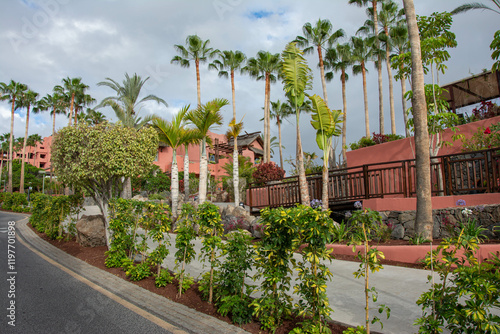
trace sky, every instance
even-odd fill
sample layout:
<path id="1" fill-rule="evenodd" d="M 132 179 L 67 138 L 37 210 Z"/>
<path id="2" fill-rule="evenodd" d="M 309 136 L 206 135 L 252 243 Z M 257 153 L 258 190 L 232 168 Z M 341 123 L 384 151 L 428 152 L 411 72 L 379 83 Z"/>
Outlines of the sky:
<path id="1" fill-rule="evenodd" d="M 287 44 L 301 34 L 305 22 L 315 23 L 319 19 L 330 19 L 335 30 L 344 29 L 346 37 L 342 43 L 355 34 L 367 18 L 365 8 L 349 5 L 347 0 L 187 0 L 183 1 L 165 0 L 9 0 L 4 2 L 0 16 L 0 82 L 18 81 L 26 84 L 43 97 L 66 77 L 80 77 L 89 88 L 87 92 L 99 102 L 105 97 L 114 95 L 114 90 L 96 84 L 110 78 L 122 83 L 125 73 L 149 77 L 142 94 L 153 94 L 166 100 L 168 107 L 150 103 L 144 105 L 140 114 L 156 114 L 168 120 L 182 107 L 189 104 L 194 108 L 197 99 L 195 67 L 184 68 L 169 62 L 177 54 L 174 44 L 185 45 L 186 36 L 196 34 L 204 40 L 210 39 L 209 46 L 221 50 L 240 50 L 248 57 L 255 57 L 259 50 L 281 53 Z M 440 76 L 440 83 L 445 84 L 490 69 L 493 63 L 489 47 L 495 31 L 500 28 L 498 14 L 488 11 L 473 11 L 455 16 L 451 31 L 455 33 L 458 46 L 451 50 L 446 73 Z M 243 118 L 244 130 L 249 133 L 263 130 L 264 82 L 236 73 L 236 97 L 237 119 Z M 365 134 L 363 94 L 361 75 L 355 77 L 350 70 L 346 89 L 347 99 L 347 144 L 357 141 Z M 219 78 L 216 71 L 208 69 L 208 64 L 201 64 L 201 98 L 203 104 L 215 98 L 231 99 L 230 79 Z M 379 132 L 377 71 L 371 62 L 367 79 L 371 132 Z M 429 15 L 435 12 L 450 11 L 467 0 L 415 0 L 416 15 Z M 305 152 L 315 152 L 321 156 L 315 140 L 315 132 L 310 123 L 310 115 L 301 115 L 300 127 Z M 37 133 L 44 137 L 52 134 L 52 121 L 48 112 L 30 116 L 29 134 Z M 292 117 L 283 123 L 283 142 L 285 160 L 295 156 L 295 121 Z M 327 84 L 329 108 L 342 109 L 340 74 L 335 74 L 334 79 Z M 404 129 L 400 82 L 394 82 L 395 109 L 397 133 L 403 135 Z M 317 53 L 305 56 L 314 74 L 312 94 L 322 95 Z M 0 101 L 0 134 L 10 132 L 10 104 Z M 385 125 L 386 133 L 390 131 L 388 80 L 384 64 L 383 68 Z M 14 136 L 24 137 L 26 111 L 18 110 L 15 114 Z M 228 105 L 222 109 L 224 124 L 213 132 L 225 133 L 232 116 L 232 106 Z M 271 101 L 284 100 L 283 85 L 279 81 L 271 86 Z M 69 119 L 60 115 L 56 121 L 56 128 L 65 127 Z M 116 120 L 111 109 L 102 108 L 102 112 L 112 121 Z M 278 136 L 277 127 L 273 124 L 271 135 Z M 276 148 L 273 161 L 279 162 L 279 154 Z M 399 6 L 403 6 L 401 0 L 396 0 Z"/>

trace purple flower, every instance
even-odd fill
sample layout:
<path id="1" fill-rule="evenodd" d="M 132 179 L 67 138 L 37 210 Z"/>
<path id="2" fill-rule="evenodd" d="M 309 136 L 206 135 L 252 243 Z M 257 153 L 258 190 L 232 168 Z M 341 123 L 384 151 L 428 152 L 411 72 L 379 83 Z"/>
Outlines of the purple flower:
<path id="1" fill-rule="evenodd" d="M 479 212 L 483 212 L 485 208 L 483 205 L 479 205 L 478 207 L 477 205 L 475 209 L 479 211 Z"/>
<path id="2" fill-rule="evenodd" d="M 352 217 L 352 212 L 351 211 L 347 211 L 345 214 L 345 217 L 348 218 Z"/>
<path id="3" fill-rule="evenodd" d="M 459 206 L 464 206 L 466 205 L 466 201 L 462 199 L 458 199 L 460 200 L 457 200 L 456 205 Z"/>
<path id="4" fill-rule="evenodd" d="M 322 200 L 317 199 L 313 199 L 310 203 L 310 206 L 314 209 L 322 207 Z"/>
<path id="5" fill-rule="evenodd" d="M 362 207 L 362 203 L 360 201 L 356 201 L 354 204 L 354 207 L 357 209 L 361 209 Z"/>

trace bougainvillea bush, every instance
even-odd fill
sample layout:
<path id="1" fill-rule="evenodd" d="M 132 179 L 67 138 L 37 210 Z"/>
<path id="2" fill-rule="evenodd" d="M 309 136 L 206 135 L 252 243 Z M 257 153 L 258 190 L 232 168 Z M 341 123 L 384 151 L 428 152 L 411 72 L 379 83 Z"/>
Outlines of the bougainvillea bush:
<path id="1" fill-rule="evenodd" d="M 259 185 L 262 185 L 269 181 L 280 180 L 284 179 L 285 171 L 274 163 L 270 162 L 268 163 L 263 163 L 258 165 L 253 175 L 254 182 Z"/>

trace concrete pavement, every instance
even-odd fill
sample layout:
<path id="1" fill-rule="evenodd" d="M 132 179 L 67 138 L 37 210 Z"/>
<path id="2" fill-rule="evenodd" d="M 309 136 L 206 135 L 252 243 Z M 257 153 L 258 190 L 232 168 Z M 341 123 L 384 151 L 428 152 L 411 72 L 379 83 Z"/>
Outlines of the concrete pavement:
<path id="1" fill-rule="evenodd" d="M 372 330 L 388 333 L 416 333 L 419 329 L 412 324 L 421 314 L 421 310 L 416 301 L 422 293 L 428 290 L 430 286 L 427 282 L 427 276 L 431 274 L 430 271 L 392 266 L 385 266 L 382 270 L 376 273 L 370 274 L 370 287 L 375 287 L 378 292 L 378 302 L 370 304 L 372 317 L 377 316 L 381 319 L 384 325 L 382 330 L 378 324 L 370 326 Z M 327 293 L 334 312 L 330 315 L 334 320 L 355 326 L 364 324 L 364 309 L 365 305 L 364 288 L 364 280 L 354 278 L 353 274 L 359 267 L 359 263 L 337 260 L 327 264 L 334 276 L 328 284 Z M 158 302 L 158 310 L 142 297 L 138 300 L 140 307 L 145 307 L 154 314 L 162 314 L 172 309 L 182 309 L 182 306 L 167 300 Z M 187 317 L 192 312 L 198 312 L 188 309 L 171 319 L 174 323 L 183 324 L 184 320 L 195 323 L 205 316 L 198 315 Z M 186 266 L 186 271 L 196 278 L 208 269 L 196 259 Z M 170 235 L 171 242 L 170 253 L 162 265 L 172 270 L 174 269 L 175 235 Z M 391 317 L 386 320 L 384 315 L 378 315 L 378 304 L 384 304 L 391 309 Z M 105 274 L 95 273 L 96 269 L 84 263 L 89 267 L 85 271 L 80 270 L 83 276 L 88 271 L 99 277 Z M 100 214 L 97 207 L 87 207 L 84 214 Z M 198 255 L 201 247 L 201 242 L 198 238 L 195 242 L 195 248 Z M 122 281 L 111 283 L 110 289 L 116 289 L 117 284 L 132 284 Z M 236 333 L 239 329 L 233 326 L 227 333 Z M 154 242 L 148 241 L 151 250 L 155 247 Z M 70 262 L 67 258 L 64 262 L 71 266 Z M 259 282 L 247 282 L 258 286 Z M 292 295 L 295 301 L 298 301 L 298 296 Z M 205 334 L 207 327 L 202 327 Z M 297 260 L 301 255 L 295 254 Z M 64 257 L 60 253 L 57 257 Z M 228 325 L 224 323 L 221 328 Z M 147 298 L 155 298 L 153 295 Z M 44 246 L 45 251 L 49 248 Z M 93 279 L 99 282 L 98 278 Z M 294 275 L 295 280 L 298 275 Z M 223 333 L 219 329 L 218 333 Z"/>

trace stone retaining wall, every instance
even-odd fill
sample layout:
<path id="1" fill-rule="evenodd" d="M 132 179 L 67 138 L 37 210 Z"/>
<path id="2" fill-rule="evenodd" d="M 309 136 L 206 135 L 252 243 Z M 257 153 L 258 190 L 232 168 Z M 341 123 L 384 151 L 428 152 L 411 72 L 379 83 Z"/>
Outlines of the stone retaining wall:
<path id="1" fill-rule="evenodd" d="M 463 221 L 465 222 L 469 218 L 471 219 L 475 218 L 478 224 L 487 229 L 484 234 L 489 238 L 500 239 L 500 204 L 490 205 L 472 207 L 468 207 L 473 213 L 467 218 L 462 212 L 467 207 L 457 207 L 443 209 L 433 210 L 433 219 L 434 223 L 433 234 L 433 238 L 439 239 L 450 236 L 446 230 L 446 226 L 450 224 L 458 224 Z M 415 226 L 415 211 L 380 211 L 384 223 L 389 223 L 393 225 L 392 237 L 396 239 L 407 239 L 415 235 L 414 224 Z"/>

